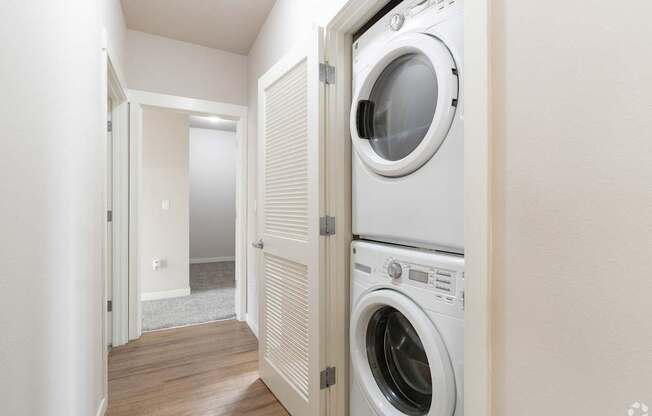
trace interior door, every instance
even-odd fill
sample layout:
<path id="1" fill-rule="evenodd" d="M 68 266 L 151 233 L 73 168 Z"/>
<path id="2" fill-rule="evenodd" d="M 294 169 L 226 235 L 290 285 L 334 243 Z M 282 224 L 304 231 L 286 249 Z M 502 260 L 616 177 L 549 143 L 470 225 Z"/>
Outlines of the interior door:
<path id="1" fill-rule="evenodd" d="M 261 378 L 292 415 L 323 415 L 324 404 L 319 375 L 324 363 L 322 345 L 323 320 L 322 260 L 323 245 L 319 232 L 319 219 L 323 204 L 322 165 L 322 120 L 324 89 L 319 79 L 319 66 L 322 55 L 322 29 L 316 28 L 309 41 L 288 54 L 259 79 L 258 89 L 259 199 L 258 219 L 260 240 L 256 244 L 260 249 L 259 332 L 259 369 Z"/>

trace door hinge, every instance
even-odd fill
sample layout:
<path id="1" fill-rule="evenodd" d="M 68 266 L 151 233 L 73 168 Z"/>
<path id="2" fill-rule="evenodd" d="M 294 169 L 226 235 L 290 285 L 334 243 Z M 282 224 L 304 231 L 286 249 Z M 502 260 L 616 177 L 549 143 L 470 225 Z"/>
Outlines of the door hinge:
<path id="1" fill-rule="evenodd" d="M 107 213 L 107 222 L 112 222 L 113 215 L 112 214 L 112 210 L 108 210 Z"/>
<path id="2" fill-rule="evenodd" d="M 326 389 L 336 384 L 336 367 L 328 367 L 320 372 L 320 389 Z"/>
<path id="3" fill-rule="evenodd" d="M 335 67 L 330 65 L 326 63 L 319 63 L 319 77 L 320 81 L 326 84 L 335 84 Z"/>
<path id="4" fill-rule="evenodd" d="M 107 132 L 112 132 L 112 121 L 107 121 Z"/>
<path id="5" fill-rule="evenodd" d="M 324 217 L 320 217 L 320 235 L 328 236 L 336 234 L 335 233 L 335 217 L 327 216 L 322 216 Z"/>
<path id="6" fill-rule="evenodd" d="M 107 312 L 112 312 L 112 300 L 107 300 Z"/>

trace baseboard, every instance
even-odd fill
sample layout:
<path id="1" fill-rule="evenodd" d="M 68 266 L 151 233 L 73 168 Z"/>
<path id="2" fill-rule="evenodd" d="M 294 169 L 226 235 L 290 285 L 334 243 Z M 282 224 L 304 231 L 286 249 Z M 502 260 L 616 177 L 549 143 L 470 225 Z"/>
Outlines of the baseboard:
<path id="1" fill-rule="evenodd" d="M 103 416 L 106 414 L 107 408 L 107 402 L 106 398 L 102 398 L 98 409 L 96 413 L 96 416 Z"/>
<path id="2" fill-rule="evenodd" d="M 167 291 L 149 292 L 141 294 L 141 301 L 145 301 L 165 299 L 172 298 L 187 296 L 191 293 L 189 286 L 188 288 Z"/>
<path id="3" fill-rule="evenodd" d="M 259 332 L 257 323 L 255 323 L 250 319 L 250 315 L 248 313 L 246 317 L 246 322 L 249 327 L 256 337 L 257 338 L 259 338 Z"/>
<path id="4" fill-rule="evenodd" d="M 220 262 L 235 261 L 235 256 L 228 256 L 226 257 L 219 257 L 197 258 L 192 258 L 189 260 L 190 264 L 212 263 L 216 262 Z"/>

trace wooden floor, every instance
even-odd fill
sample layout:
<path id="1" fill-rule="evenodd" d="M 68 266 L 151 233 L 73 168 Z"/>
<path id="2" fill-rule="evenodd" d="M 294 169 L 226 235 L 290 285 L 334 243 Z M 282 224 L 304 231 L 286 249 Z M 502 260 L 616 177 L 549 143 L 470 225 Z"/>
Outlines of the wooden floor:
<path id="1" fill-rule="evenodd" d="M 259 378 L 257 371 L 257 340 L 245 323 L 232 320 L 144 334 L 141 339 L 112 350 L 109 356 L 109 401 L 108 416 L 138 416 L 142 415 L 171 416 L 209 416 L 226 415 L 279 416 L 288 414 Z"/>

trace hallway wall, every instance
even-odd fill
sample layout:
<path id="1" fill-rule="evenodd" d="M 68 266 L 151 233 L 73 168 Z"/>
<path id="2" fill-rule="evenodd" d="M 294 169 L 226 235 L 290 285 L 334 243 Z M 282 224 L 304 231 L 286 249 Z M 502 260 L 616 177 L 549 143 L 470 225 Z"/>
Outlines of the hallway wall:
<path id="1" fill-rule="evenodd" d="M 222 258 L 235 258 L 236 187 L 236 162 L 238 158 L 236 148 L 236 132 L 197 128 L 190 128 L 190 261 L 196 260 Z"/>
<path id="2" fill-rule="evenodd" d="M 138 90 L 242 105 L 246 105 L 247 97 L 247 57 L 245 56 L 136 31 L 128 30 L 126 40 L 126 72 L 129 88 Z"/>
<path id="3" fill-rule="evenodd" d="M 101 75 L 102 27 L 104 4 L 101 0 L 50 0 L 46 1 L 2 1 L 0 32 L 2 43 L 0 76 L 3 98 L 0 108 L 0 231 L 0 364 L 0 414 L 15 416 L 83 416 L 96 415 L 104 397 L 104 350 L 102 325 L 105 307 L 103 296 L 104 280 L 103 245 L 106 215 L 104 201 L 105 133 Z"/>
<path id="4" fill-rule="evenodd" d="M 103 22 L 103 26 L 106 30 L 108 51 L 111 60 L 120 80 L 123 84 L 123 88 L 127 88 L 126 69 L 126 43 L 127 29 L 121 3 L 121 0 L 101 0 L 104 4 Z"/>
<path id="5" fill-rule="evenodd" d="M 142 177 L 141 224 L 141 243 L 139 249 L 140 262 L 141 294 L 146 299 L 154 293 L 173 292 L 179 295 L 189 291 L 189 130 L 188 115 L 179 112 L 145 107 L 143 111 Z M 155 258 L 166 260 L 159 270 L 153 270 L 152 263 Z M 162 205 L 163 200 L 169 200 L 169 209 L 164 209 Z"/>
<path id="6" fill-rule="evenodd" d="M 498 0 L 489 3 L 491 11 L 492 101 L 493 149 L 493 293 L 495 342 L 493 355 L 494 409 L 496 416 L 601 415 L 626 415 L 632 402 L 639 401 L 652 405 L 652 323 L 650 312 L 652 292 L 651 240 L 652 228 L 652 56 L 650 50 L 652 3 L 640 0 L 615 5 L 604 2 L 565 1 L 562 8 L 536 0 Z"/>

